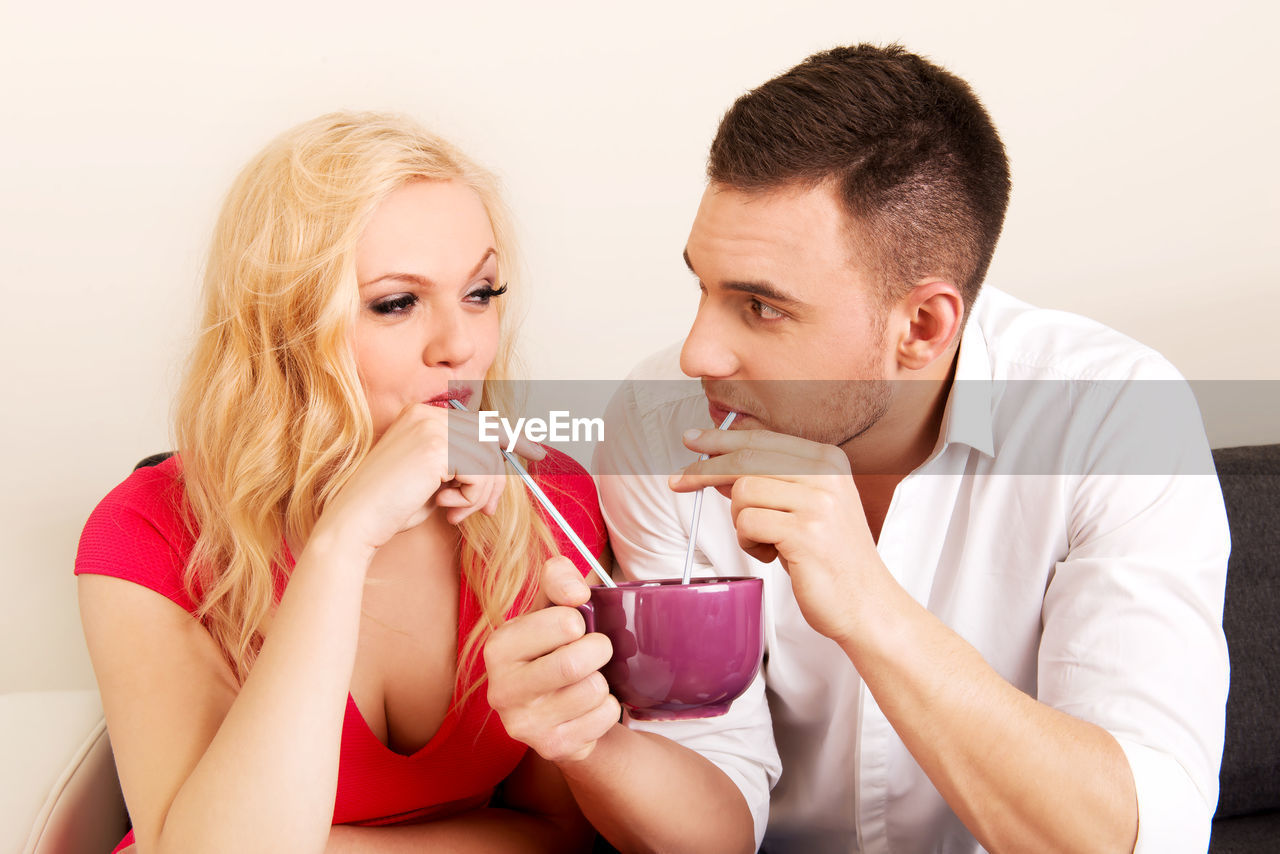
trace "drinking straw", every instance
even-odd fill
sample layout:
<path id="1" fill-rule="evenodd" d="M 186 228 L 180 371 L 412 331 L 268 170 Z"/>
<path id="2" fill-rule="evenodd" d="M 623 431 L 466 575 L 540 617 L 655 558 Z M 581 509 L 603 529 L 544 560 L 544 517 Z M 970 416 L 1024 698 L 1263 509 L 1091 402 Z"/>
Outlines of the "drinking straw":
<path id="1" fill-rule="evenodd" d="M 605 586 L 616 587 L 615 583 L 539 486 L 515 456 L 499 445 L 499 449 L 505 459 L 516 471 L 534 496 L 558 525 Z M 449 402 L 456 410 L 467 411 L 466 407 L 455 398 L 450 398 Z"/>
<path id="2" fill-rule="evenodd" d="M 709 487 L 705 487 L 696 492 L 692 519 L 681 584 L 689 584 L 691 577 L 695 540 L 700 521 L 700 517 L 704 492 Z M 720 430 L 725 430 L 729 428 L 738 413 L 730 411 L 718 428 Z M 699 456 L 699 460 L 707 460 L 710 456 L 704 453 Z"/>

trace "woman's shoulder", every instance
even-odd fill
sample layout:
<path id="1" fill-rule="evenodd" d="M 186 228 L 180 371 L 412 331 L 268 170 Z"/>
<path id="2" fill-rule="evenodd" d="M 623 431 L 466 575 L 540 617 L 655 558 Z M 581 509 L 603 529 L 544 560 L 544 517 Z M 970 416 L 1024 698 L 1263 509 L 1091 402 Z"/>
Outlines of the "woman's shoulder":
<path id="1" fill-rule="evenodd" d="M 607 545 L 607 534 L 594 481 L 589 472 L 574 458 L 556 449 L 545 446 L 547 456 L 530 466 L 530 472 L 559 511 L 597 558 L 601 557 Z M 561 552 L 573 560 L 585 574 L 589 569 L 569 540 L 554 522 L 544 515 Z"/>
<path id="2" fill-rule="evenodd" d="M 138 468 L 107 494 L 91 513 L 81 534 L 75 564 L 75 573 L 106 575 L 136 582 L 164 595 L 190 612 L 196 608 L 184 590 L 183 572 L 196 536 L 188 518 L 179 459 L 175 455 L 156 465 Z"/>
<path id="3" fill-rule="evenodd" d="M 584 509 L 593 510 L 598 514 L 599 510 L 598 498 L 593 478 L 583 465 L 566 453 L 544 445 L 547 454 L 542 460 L 532 463 L 529 468 L 530 473 L 548 495 L 554 499 L 551 490 L 572 498 L 578 503 L 585 505 Z M 559 508 L 563 514 L 565 508 Z"/>
<path id="4" fill-rule="evenodd" d="M 172 455 L 155 462 L 154 457 L 148 458 L 138 465 L 131 474 L 109 492 L 98 505 L 94 512 L 130 511 L 152 516 L 162 516 L 181 513 L 186 503 L 182 489 L 182 473 L 180 460 L 177 455 Z"/>
<path id="5" fill-rule="evenodd" d="M 542 460 L 531 463 L 529 469 L 531 474 L 540 480 L 544 478 L 551 478 L 570 475 L 590 478 L 590 474 L 583 465 L 570 455 L 547 445 L 538 445 L 546 451 L 546 455 Z"/>

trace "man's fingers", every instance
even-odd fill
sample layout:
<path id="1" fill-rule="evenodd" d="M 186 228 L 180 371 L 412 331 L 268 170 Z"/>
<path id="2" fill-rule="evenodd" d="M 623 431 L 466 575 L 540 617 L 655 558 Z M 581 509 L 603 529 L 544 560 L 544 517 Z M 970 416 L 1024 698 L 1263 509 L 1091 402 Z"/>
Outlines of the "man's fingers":
<path id="1" fill-rule="evenodd" d="M 485 645 L 484 658 L 489 669 L 529 663 L 537 660 L 585 635 L 585 622 L 581 614 L 572 608 L 552 607 L 528 613 L 509 621 L 495 630 Z"/>
<path id="2" fill-rule="evenodd" d="M 606 694 L 601 702 L 583 715 L 553 727 L 543 739 L 537 749 L 540 755 L 551 761 L 581 761 L 589 756 L 598 740 L 617 724 L 621 716 L 621 706 L 613 696 Z"/>
<path id="3" fill-rule="evenodd" d="M 548 560 L 544 565 L 541 580 L 541 590 L 552 604 L 575 607 L 589 601 L 590 589 L 576 566 L 566 556 L 558 556 Z"/>
<path id="4" fill-rule="evenodd" d="M 756 476 L 744 476 L 737 479 L 732 485 L 729 496 L 731 500 L 731 515 L 735 522 L 740 512 L 747 507 L 756 507 L 793 512 L 805 506 L 813 490 L 813 486 L 773 478 Z"/>
<path id="5" fill-rule="evenodd" d="M 522 678 L 526 681 L 528 690 L 537 694 L 548 694 L 584 679 L 592 673 L 601 669 L 609 660 L 612 654 L 612 645 L 607 637 L 598 633 L 590 633 L 528 664 L 523 670 Z"/>
<path id="6" fill-rule="evenodd" d="M 567 687 L 574 686 L 592 676 L 609 660 L 613 650 L 607 638 L 599 634 L 591 634 L 580 638 L 530 662 L 521 662 L 503 658 L 501 652 L 491 652 L 490 647 L 486 646 L 485 657 L 490 676 L 488 695 L 490 705 L 507 719 L 513 711 L 517 716 L 528 715 L 532 705 L 544 706 Z M 539 718 L 544 720 L 549 716 L 554 722 L 566 719 L 570 715 L 539 712 Z"/>
<path id="7" fill-rule="evenodd" d="M 738 513 L 735 522 L 735 526 L 738 542 L 741 548 L 757 560 L 770 561 L 777 556 L 776 545 L 783 542 L 790 532 L 794 517 L 783 511 L 752 507 L 747 507 Z"/>
<path id="8" fill-rule="evenodd" d="M 566 721 L 574 720 L 590 713 L 603 703 L 610 693 L 606 679 L 600 672 L 596 671 L 575 683 L 563 687 L 547 697 L 541 703 L 550 715 Z"/>
<path id="9" fill-rule="evenodd" d="M 825 445 L 794 436 L 765 430 L 712 430 L 692 430 L 685 433 L 683 439 L 685 445 L 696 452 L 716 456 L 744 449 L 768 452 L 776 452 L 798 457 L 819 460 L 826 456 Z"/>
<path id="10" fill-rule="evenodd" d="M 756 475 L 797 483 L 816 475 L 833 475 L 838 473 L 825 460 L 791 455 L 775 451 L 748 449 L 740 449 L 704 460 L 697 461 L 669 477 L 669 487 L 677 492 L 690 492 L 707 486 L 720 487 L 730 485 L 739 478 L 750 475 Z"/>
<path id="11" fill-rule="evenodd" d="M 579 719 L 578 723 L 585 735 L 589 736 L 591 743 L 589 748 L 593 749 L 595 742 L 604 736 L 614 725 L 618 724 L 622 716 L 622 708 L 620 703 L 613 695 L 608 694 L 598 706 Z"/>

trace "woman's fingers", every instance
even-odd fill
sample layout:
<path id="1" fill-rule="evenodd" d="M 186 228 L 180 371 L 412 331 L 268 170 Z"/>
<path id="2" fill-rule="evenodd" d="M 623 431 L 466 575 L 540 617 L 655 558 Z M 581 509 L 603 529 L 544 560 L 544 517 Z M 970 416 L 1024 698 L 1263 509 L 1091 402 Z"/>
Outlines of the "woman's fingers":
<path id="1" fill-rule="evenodd" d="M 502 450 L 507 450 L 511 440 L 509 436 L 504 436 L 495 441 L 491 438 L 482 440 L 479 427 L 478 414 L 468 411 L 453 410 L 449 413 L 451 434 L 457 437 L 459 448 L 479 446 L 491 450 L 500 457 Z M 525 437 L 523 433 L 519 433 L 516 437 L 514 446 L 510 449 L 513 453 L 535 461 L 540 461 L 545 457 L 547 452 L 545 448 Z"/>

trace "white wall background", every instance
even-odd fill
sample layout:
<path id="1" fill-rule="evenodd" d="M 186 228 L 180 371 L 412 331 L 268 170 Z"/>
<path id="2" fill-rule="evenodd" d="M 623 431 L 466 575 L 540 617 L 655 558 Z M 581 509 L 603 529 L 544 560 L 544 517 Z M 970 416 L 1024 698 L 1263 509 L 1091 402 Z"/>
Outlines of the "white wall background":
<path id="1" fill-rule="evenodd" d="M 681 337 L 696 305 L 696 290 L 679 257 L 702 187 L 705 151 L 720 115 L 736 96 L 820 49 L 842 43 L 898 40 L 968 78 L 988 106 L 1011 154 L 1015 191 L 1004 236 L 988 281 L 1030 301 L 1089 314 L 1160 349 L 1192 379 L 1280 379 L 1274 352 L 1280 273 L 1280 170 L 1277 166 L 1280 78 L 1271 58 L 1280 17 L 1272 3 L 1082 2 L 1066 5 L 983 0 L 876 3 L 434 3 L 406 0 L 277 5 L 234 0 L 213 4 L 7 4 L 0 24 L 0 79 L 4 79 L 0 217 L 2 386 L 0 522 L 0 690 L 92 686 L 79 628 L 71 569 L 79 530 L 93 505 L 141 456 L 168 447 L 168 406 L 192 332 L 202 253 L 221 197 L 236 171 L 266 140 L 298 121 L 338 108 L 394 109 L 416 115 L 502 174 L 518 217 L 536 297 L 525 328 L 525 355 L 536 378 L 618 378 L 645 353 Z M 1280 422 L 1209 421 L 1214 444 L 1280 440 Z"/>

